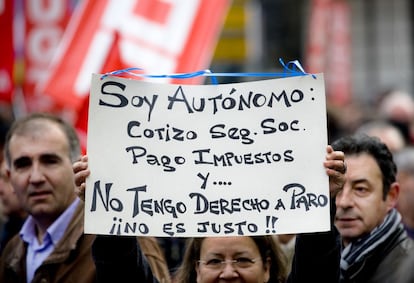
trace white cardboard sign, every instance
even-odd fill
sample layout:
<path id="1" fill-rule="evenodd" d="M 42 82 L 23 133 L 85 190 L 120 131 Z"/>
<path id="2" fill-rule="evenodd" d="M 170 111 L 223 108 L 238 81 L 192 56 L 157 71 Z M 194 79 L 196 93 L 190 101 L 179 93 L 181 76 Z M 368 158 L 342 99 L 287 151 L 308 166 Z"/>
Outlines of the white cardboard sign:
<path id="1" fill-rule="evenodd" d="M 103 78 L 95 73 L 92 79 L 89 112 L 87 152 L 91 174 L 86 183 L 85 232 L 97 234 L 132 235 L 170 237 L 257 235 L 327 231 L 330 226 L 329 209 L 330 205 L 328 181 L 323 165 L 326 154 L 327 132 L 324 79 L 322 74 L 230 84 L 208 85 L 185 85 L 156 83 L 110 76 Z"/>

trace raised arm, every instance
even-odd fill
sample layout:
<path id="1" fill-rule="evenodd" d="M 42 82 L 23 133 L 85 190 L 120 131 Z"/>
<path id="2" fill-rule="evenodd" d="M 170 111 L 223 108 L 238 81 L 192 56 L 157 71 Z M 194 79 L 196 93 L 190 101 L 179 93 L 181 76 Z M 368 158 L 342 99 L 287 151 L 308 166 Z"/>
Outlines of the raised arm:
<path id="1" fill-rule="evenodd" d="M 339 282 L 339 270 L 341 247 L 339 234 L 334 225 L 333 219 L 335 215 L 336 208 L 334 199 L 339 190 L 341 190 L 345 182 L 346 165 L 344 162 L 344 153 L 339 151 L 334 151 L 331 146 L 328 146 L 326 159 L 323 164 L 329 177 L 331 204 L 330 214 L 331 218 L 331 230 L 327 232 L 300 234 L 296 237 L 295 252 L 291 272 L 288 279 L 288 283 L 315 282 Z"/>
<path id="2" fill-rule="evenodd" d="M 79 160 L 74 163 L 73 164 L 73 171 L 75 175 L 75 181 L 76 189 L 75 187 L 76 193 L 80 199 L 85 200 L 85 190 L 86 186 L 85 182 L 86 178 L 90 175 L 90 171 L 88 168 L 88 157 L 84 154 Z"/>
<path id="3" fill-rule="evenodd" d="M 135 283 L 139 282 L 148 283 L 158 283 L 159 281 L 155 276 L 159 278 L 162 283 L 166 283 L 170 282 L 170 278 L 166 262 L 158 245 L 155 239 L 150 237 L 142 238 L 132 236 L 117 236 L 97 235 L 92 247 L 92 254 L 96 268 L 97 279 L 97 283 L 128 282 Z M 85 180 L 90 174 L 88 167 L 88 157 L 85 155 L 73 164 L 73 170 L 75 177 L 76 192 L 79 198 L 85 201 L 85 188 L 86 190 Z"/>
<path id="4" fill-rule="evenodd" d="M 341 151 L 334 151 L 332 147 L 329 144 L 326 149 L 327 153 L 326 158 L 323 164 L 326 170 L 326 172 L 329 177 L 330 193 L 331 199 L 334 199 L 336 195 L 343 187 L 345 183 L 346 164 L 344 160 L 346 155 Z"/>

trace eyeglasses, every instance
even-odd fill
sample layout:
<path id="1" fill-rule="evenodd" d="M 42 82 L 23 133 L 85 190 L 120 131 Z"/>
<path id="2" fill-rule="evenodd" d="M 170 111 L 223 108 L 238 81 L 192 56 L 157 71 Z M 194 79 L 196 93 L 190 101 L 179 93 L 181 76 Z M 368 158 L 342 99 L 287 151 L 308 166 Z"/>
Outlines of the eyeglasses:
<path id="1" fill-rule="evenodd" d="M 228 263 L 232 265 L 232 266 L 236 268 L 243 269 L 248 268 L 252 266 L 258 261 L 261 259 L 259 258 L 253 259 L 242 257 L 239 258 L 230 260 L 213 259 L 207 260 L 200 260 L 196 261 L 200 264 L 202 264 L 207 268 L 208 268 L 212 270 L 220 270 L 224 269 L 225 265 Z"/>

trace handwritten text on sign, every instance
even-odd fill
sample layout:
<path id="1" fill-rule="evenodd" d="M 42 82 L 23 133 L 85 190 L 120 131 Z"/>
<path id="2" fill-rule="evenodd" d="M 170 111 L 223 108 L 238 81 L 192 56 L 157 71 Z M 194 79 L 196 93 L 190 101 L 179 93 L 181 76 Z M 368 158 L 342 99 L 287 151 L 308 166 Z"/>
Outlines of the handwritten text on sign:
<path id="1" fill-rule="evenodd" d="M 324 231 L 329 229 L 329 199 L 328 178 L 323 167 L 326 151 L 327 138 L 324 82 L 323 75 L 294 77 L 233 84 L 211 85 L 177 85 L 152 83 L 109 76 L 101 80 L 100 75 L 93 75 L 91 88 L 88 133 L 88 153 L 91 176 L 87 179 L 85 233 L 128 235 L 171 236 L 181 237 L 215 235 L 256 235 Z"/>

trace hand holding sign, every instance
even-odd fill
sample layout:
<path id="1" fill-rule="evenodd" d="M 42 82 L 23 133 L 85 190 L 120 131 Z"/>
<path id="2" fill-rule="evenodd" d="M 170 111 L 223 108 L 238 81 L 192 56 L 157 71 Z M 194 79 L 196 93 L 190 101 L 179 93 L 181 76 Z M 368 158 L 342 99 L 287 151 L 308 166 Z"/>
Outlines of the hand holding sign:
<path id="1" fill-rule="evenodd" d="M 256 235 L 274 233 L 293 233 L 329 230 L 329 202 L 328 179 L 322 164 L 325 158 L 326 136 L 326 116 L 323 75 L 295 77 L 234 84 L 197 86 L 187 85 L 158 84 L 112 77 L 101 79 L 96 74 L 92 81 L 90 102 L 88 147 L 89 165 L 92 173 L 87 180 L 85 231 L 89 233 L 108 234 L 168 236 L 237 235 Z"/>

